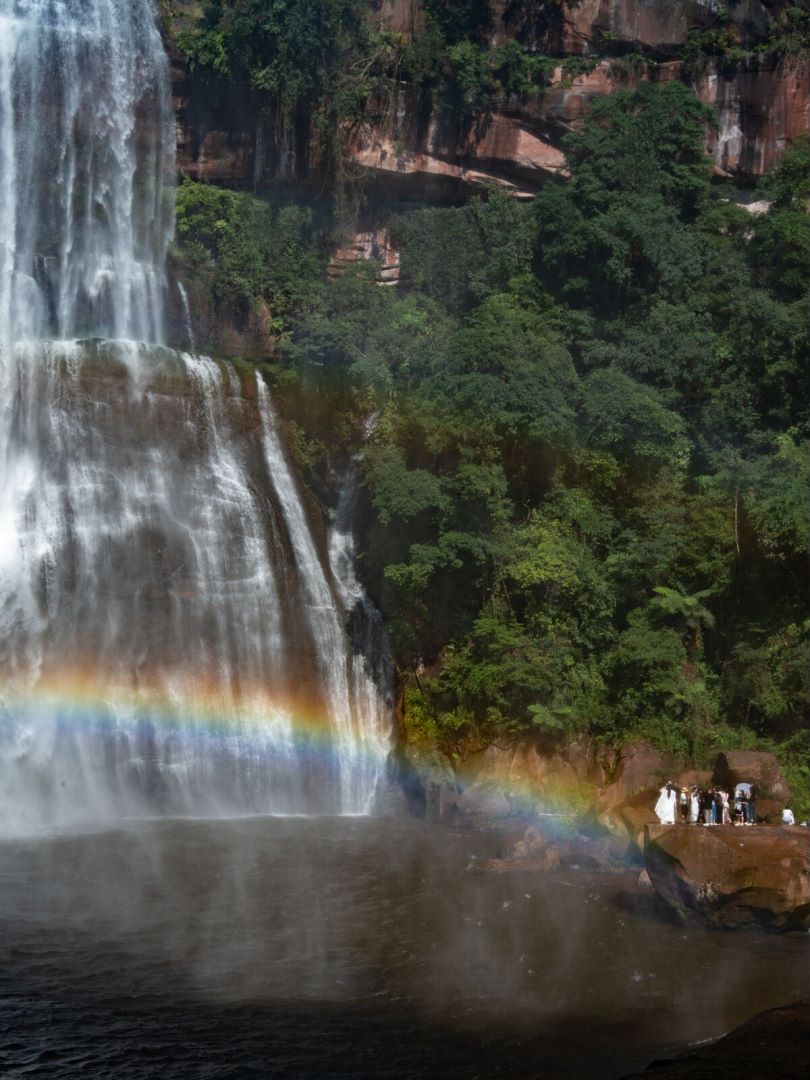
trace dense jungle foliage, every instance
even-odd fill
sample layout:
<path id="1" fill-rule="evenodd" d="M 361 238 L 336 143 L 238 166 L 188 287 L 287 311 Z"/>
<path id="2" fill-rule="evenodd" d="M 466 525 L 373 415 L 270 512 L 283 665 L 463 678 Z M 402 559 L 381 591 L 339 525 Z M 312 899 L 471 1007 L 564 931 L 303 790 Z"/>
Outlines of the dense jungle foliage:
<path id="1" fill-rule="evenodd" d="M 771 208 L 759 217 L 736 205 L 726 187 L 712 183 L 702 147 L 713 114 L 681 83 L 641 86 L 597 100 L 581 130 L 564 140 L 571 180 L 550 183 L 528 204 L 496 190 L 463 206 L 395 212 L 388 223 L 402 256 L 402 282 L 396 290 L 377 286 L 373 263 L 326 282 L 323 230 L 306 208 L 272 206 L 249 196 L 185 182 L 178 199 L 178 258 L 234 310 L 270 309 L 277 350 L 268 368 L 299 410 L 295 447 L 312 485 L 322 491 L 325 462 L 372 413 L 377 421 L 363 451 L 362 572 L 387 622 L 410 730 L 453 754 L 462 746 L 529 729 L 559 741 L 585 731 L 613 742 L 641 735 L 691 761 L 706 761 L 719 747 L 775 746 L 787 764 L 794 787 L 805 791 L 810 634 L 808 614 L 808 308 L 810 157 L 807 140 L 797 143 L 760 187 Z M 451 23 L 462 6 L 433 2 L 445 41 L 468 40 L 469 28 Z M 350 17 L 353 0 L 329 8 Z"/>

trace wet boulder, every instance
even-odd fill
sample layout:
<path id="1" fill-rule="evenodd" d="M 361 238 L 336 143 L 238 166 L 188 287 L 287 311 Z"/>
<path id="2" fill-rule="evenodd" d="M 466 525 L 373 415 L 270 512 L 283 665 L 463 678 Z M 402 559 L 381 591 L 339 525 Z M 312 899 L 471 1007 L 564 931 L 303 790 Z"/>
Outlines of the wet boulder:
<path id="1" fill-rule="evenodd" d="M 711 785 L 712 781 L 712 770 L 687 769 L 689 770 L 679 771 L 674 779 L 679 787 L 691 787 L 693 784 L 699 788 L 705 788 Z"/>
<path id="2" fill-rule="evenodd" d="M 472 823 L 484 827 L 491 823 L 498 822 L 512 815 L 512 806 L 504 792 L 497 787 L 486 783 L 475 783 L 464 790 L 456 801 L 456 809 L 461 816 L 470 819 Z"/>
<path id="3" fill-rule="evenodd" d="M 631 853 L 641 856 L 644 850 L 645 829 L 649 825 L 659 823 L 654 808 L 659 796 L 659 789 L 646 789 L 630 797 L 613 810 L 614 819 L 623 829 L 631 848 Z"/>
<path id="4" fill-rule="evenodd" d="M 807 928 L 810 915 L 810 844 L 807 830 L 801 827 L 667 826 L 653 825 L 646 828 L 645 865 L 656 892 L 680 918 L 697 920 L 713 927 L 744 929 L 757 927 L 778 930 Z"/>
<path id="5" fill-rule="evenodd" d="M 570 838 L 558 840 L 557 844 L 562 865 L 572 868 L 607 873 L 617 873 L 625 871 L 630 863 L 636 861 L 636 851 L 626 838 L 610 835 L 593 837 L 583 834 L 578 834 Z"/>
<path id="6" fill-rule="evenodd" d="M 589 815 L 591 821 L 604 830 L 625 846 L 625 858 L 638 861 L 643 857 L 645 826 L 659 822 L 653 809 L 660 793 L 658 787 L 646 786 L 617 800 L 614 791 L 609 789 L 600 793 Z"/>
<path id="7" fill-rule="evenodd" d="M 778 1078 L 795 1080 L 808 1076 L 808 1028 L 810 1024 L 810 1004 L 806 999 L 759 1013 L 717 1041 L 671 1060 L 656 1060 L 642 1073 L 635 1073 L 623 1080 L 701 1080 L 705 1077 L 711 1080 L 752 1080 L 756 1078 Z"/>
<path id="8" fill-rule="evenodd" d="M 610 781 L 600 788 L 591 814 L 610 832 L 624 832 L 624 827 L 618 819 L 618 808 L 628 804 L 640 795 L 645 800 L 648 794 L 659 789 L 666 778 L 671 764 L 667 758 L 645 741 L 638 741 L 622 748 L 612 765 Z"/>
<path id="9" fill-rule="evenodd" d="M 781 820 L 781 812 L 790 800 L 790 789 L 782 774 L 775 756 L 771 753 L 750 751 L 735 751 L 719 754 L 714 767 L 713 782 L 731 793 L 740 782 L 754 784 L 758 788 L 757 811 L 758 817 L 772 824 L 778 824 Z"/>
<path id="10" fill-rule="evenodd" d="M 629 744 L 621 750 L 615 768 L 615 773 L 610 788 L 618 803 L 644 790 L 660 788 L 663 781 L 667 779 L 672 766 L 668 758 L 645 741 Z"/>
<path id="11" fill-rule="evenodd" d="M 481 866 L 480 870 L 492 873 L 554 871 L 561 865 L 560 851 L 557 845 L 549 842 L 535 826 L 529 826 L 523 835 L 503 857 L 489 860 Z"/>
<path id="12" fill-rule="evenodd" d="M 393 776 L 400 788 L 408 813 L 434 823 L 452 823 L 457 817 L 456 805 L 461 788 L 452 765 L 436 746 L 423 742 L 413 741 L 397 746 L 392 756 L 390 765 Z"/>

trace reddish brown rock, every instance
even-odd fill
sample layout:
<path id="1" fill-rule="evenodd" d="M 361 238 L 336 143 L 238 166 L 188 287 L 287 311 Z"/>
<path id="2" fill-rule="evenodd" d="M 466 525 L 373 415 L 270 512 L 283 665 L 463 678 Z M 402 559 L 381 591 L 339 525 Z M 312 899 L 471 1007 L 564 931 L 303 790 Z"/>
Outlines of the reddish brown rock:
<path id="1" fill-rule="evenodd" d="M 569 808 L 574 805 L 581 805 L 582 792 L 589 789 L 588 775 L 593 761 L 591 746 L 587 741 L 574 742 L 560 750 L 539 746 L 535 739 L 528 738 L 506 745 L 493 744 L 485 748 L 473 750 L 456 764 L 457 775 L 463 784 L 477 786 L 484 785 L 493 787 L 505 793 L 514 808 L 530 811 L 537 808 Z"/>
<path id="2" fill-rule="evenodd" d="M 349 265 L 364 261 L 371 261 L 377 265 L 377 282 L 381 285 L 396 285 L 400 276 L 400 257 L 387 229 L 368 229 L 357 232 L 347 241 L 334 249 L 330 257 L 327 273 L 333 279 L 343 276 Z"/>
<path id="3" fill-rule="evenodd" d="M 561 756 L 570 766 L 578 780 L 585 781 L 592 776 L 595 765 L 592 743 L 585 739 L 575 739 L 567 744 L 561 751 Z"/>
<path id="4" fill-rule="evenodd" d="M 657 823 L 654 807 L 659 795 L 658 789 L 646 789 L 632 796 L 619 805 L 613 812 L 614 820 L 623 826 L 628 838 L 639 854 L 643 854 L 644 844 L 645 828 L 649 825 Z"/>
<path id="5" fill-rule="evenodd" d="M 597 801 L 597 814 L 608 813 L 638 793 L 658 789 L 667 777 L 669 763 L 664 756 L 647 742 L 641 741 L 625 746 L 619 751 L 611 770 L 612 776 L 610 783 L 604 786 L 599 793 Z"/>
<path id="6" fill-rule="evenodd" d="M 810 66 L 806 63 L 775 63 L 768 65 L 752 62 L 728 77 L 711 70 L 694 83 L 699 98 L 717 110 L 719 126 L 716 131 L 709 132 L 708 150 L 717 172 L 726 175 L 760 176 L 767 172 L 799 134 L 808 131 L 808 99 L 810 95 Z"/>
<path id="7" fill-rule="evenodd" d="M 484 784 L 503 787 L 510 770 L 510 765 L 517 751 L 515 746 L 494 743 L 487 746 L 471 749 L 455 763 L 456 774 L 463 785 Z"/>
<path id="8" fill-rule="evenodd" d="M 531 741 L 518 744 L 510 759 L 508 769 L 508 781 L 511 789 L 522 792 L 540 792 L 547 785 L 551 771 L 551 767 L 549 757 L 541 753 Z"/>
<path id="9" fill-rule="evenodd" d="M 790 789 L 782 774 L 775 756 L 771 753 L 750 751 L 733 751 L 719 755 L 715 763 L 713 777 L 714 782 L 725 790 L 732 792 L 737 784 L 746 782 L 756 785 L 759 790 L 757 805 L 757 816 L 770 823 L 777 824 L 781 821 L 781 812 L 790 800 Z"/>
<path id="10" fill-rule="evenodd" d="M 690 29 L 703 30 L 716 27 L 719 5 L 703 0 L 565 0 L 542 6 L 543 17 L 534 20 L 535 43 L 547 51 L 579 54 L 597 51 L 609 42 L 666 56 L 677 52 L 685 44 Z M 735 0 L 723 10 L 741 45 L 749 47 L 760 42 L 767 36 L 770 19 L 791 4 L 794 0 Z M 532 24 L 508 15 L 518 7 L 501 1 L 496 6 L 506 17 L 504 28 L 506 34 L 520 35 L 525 40 Z"/>
<path id="11" fill-rule="evenodd" d="M 653 825 L 646 828 L 645 865 L 656 891 L 681 918 L 696 918 L 712 926 L 731 928 L 764 928 L 780 930 L 807 927 L 810 914 L 810 850 L 808 831 L 802 827 L 667 826 Z"/>
<path id="12" fill-rule="evenodd" d="M 530 826 L 526 830 L 522 839 L 518 840 L 504 857 L 490 860 L 481 865 L 480 869 L 489 872 L 501 873 L 508 872 L 548 872 L 558 869 L 561 863 L 560 851 L 557 846 L 547 841 L 536 827 Z"/>
<path id="13" fill-rule="evenodd" d="M 381 28 L 392 30 L 406 37 L 410 37 L 422 19 L 422 9 L 420 0 L 380 0 L 379 7 L 379 24 Z"/>
<path id="14" fill-rule="evenodd" d="M 641 791 L 659 787 L 667 778 L 673 764 L 668 758 L 647 742 L 640 741 L 626 745 L 620 752 L 612 785 L 613 789 L 624 799 Z"/>
<path id="15" fill-rule="evenodd" d="M 639 741 L 622 748 L 614 764 L 612 782 L 599 790 L 588 815 L 596 824 L 627 843 L 632 857 L 640 858 L 643 852 L 645 825 L 657 822 L 654 809 L 662 783 L 669 777 L 672 763 L 647 742 Z"/>
<path id="16" fill-rule="evenodd" d="M 677 773 L 675 780 L 679 787 L 690 787 L 695 784 L 698 788 L 707 787 L 711 784 L 712 776 L 711 770 L 703 770 L 692 769 L 683 771 Z"/>

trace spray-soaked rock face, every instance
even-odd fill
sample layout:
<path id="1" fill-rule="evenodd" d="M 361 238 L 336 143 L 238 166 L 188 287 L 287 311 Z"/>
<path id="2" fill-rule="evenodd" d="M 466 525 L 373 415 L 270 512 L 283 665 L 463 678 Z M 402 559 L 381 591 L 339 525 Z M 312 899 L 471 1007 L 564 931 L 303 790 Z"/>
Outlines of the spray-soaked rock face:
<path id="1" fill-rule="evenodd" d="M 782 773 L 775 755 L 767 752 L 749 751 L 731 751 L 719 755 L 715 763 L 713 778 L 716 783 L 729 792 L 733 792 L 739 783 L 755 784 L 757 790 L 758 816 L 766 816 L 760 803 L 769 802 L 769 812 L 774 814 L 777 820 L 773 823 L 781 822 L 781 811 L 790 800 L 790 789 Z"/>

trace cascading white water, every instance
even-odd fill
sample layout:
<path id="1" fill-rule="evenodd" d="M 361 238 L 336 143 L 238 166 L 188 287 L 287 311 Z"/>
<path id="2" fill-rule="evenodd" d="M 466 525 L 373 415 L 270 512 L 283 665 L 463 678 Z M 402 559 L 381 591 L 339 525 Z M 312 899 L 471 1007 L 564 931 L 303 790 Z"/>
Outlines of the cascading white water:
<path id="1" fill-rule="evenodd" d="M 374 762 L 384 760 L 389 748 L 393 690 L 391 661 L 381 615 L 370 602 L 356 575 L 356 551 L 352 522 L 358 487 L 359 473 L 357 461 L 352 459 L 343 482 L 335 515 L 328 536 L 329 564 L 338 589 L 343 609 L 351 615 L 350 635 L 353 646 L 351 658 L 351 689 L 353 714 L 359 720 L 360 730 L 371 749 L 365 762 L 366 774 L 363 778 L 368 807 L 374 797 Z"/>
<path id="2" fill-rule="evenodd" d="M 0 0 L 0 243 L 2 247 L 2 274 L 0 278 L 0 321 L 6 341 L 95 335 L 149 341 L 162 341 L 162 299 L 165 256 L 172 232 L 173 206 L 171 176 L 174 160 L 174 136 L 166 59 L 151 0 Z"/>
<path id="3" fill-rule="evenodd" d="M 197 352 L 195 336 L 192 323 L 191 310 L 187 292 L 182 282 L 178 280 L 176 284 L 181 301 L 183 313 L 184 328 L 186 339 L 186 344 L 192 353 Z"/>
<path id="4" fill-rule="evenodd" d="M 336 603 L 315 546 L 292 475 L 287 465 L 278 433 L 276 417 L 264 381 L 257 377 L 257 389 L 262 426 L 262 438 L 269 474 L 289 529 L 293 555 L 302 583 L 302 600 L 313 639 L 330 712 L 335 721 L 342 790 L 350 795 L 351 802 L 358 812 L 368 811 L 373 803 L 380 766 L 387 748 L 387 720 L 380 684 L 371 689 L 369 672 L 363 666 L 361 657 L 353 658 L 345 647 L 345 633 Z M 334 561 L 329 562 L 344 603 L 344 611 L 351 612 L 362 595 L 353 570 L 346 561 Z M 335 541 L 330 537 L 330 554 Z"/>
<path id="5" fill-rule="evenodd" d="M 387 715 L 346 632 L 350 593 L 322 555 L 285 456 L 276 416 L 264 381 L 247 382 L 214 361 L 161 347 L 165 256 L 172 229 L 173 131 L 166 62 L 151 0 L 0 0 L 0 831 L 10 832 L 145 813 L 368 812 L 387 753 Z"/>

